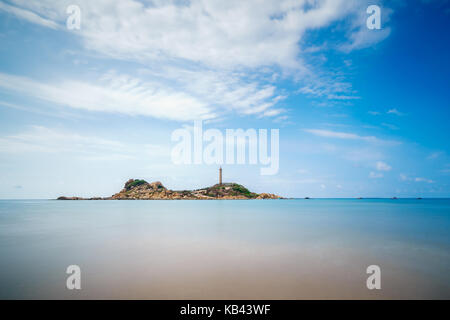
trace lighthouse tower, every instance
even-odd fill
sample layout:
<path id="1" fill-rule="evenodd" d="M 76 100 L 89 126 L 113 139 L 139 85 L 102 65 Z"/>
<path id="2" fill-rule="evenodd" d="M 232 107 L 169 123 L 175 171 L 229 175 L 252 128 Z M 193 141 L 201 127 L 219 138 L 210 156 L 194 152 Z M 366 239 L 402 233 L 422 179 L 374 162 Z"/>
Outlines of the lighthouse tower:
<path id="1" fill-rule="evenodd" d="M 219 173 L 219 185 L 222 185 L 222 169 L 220 166 Z"/>

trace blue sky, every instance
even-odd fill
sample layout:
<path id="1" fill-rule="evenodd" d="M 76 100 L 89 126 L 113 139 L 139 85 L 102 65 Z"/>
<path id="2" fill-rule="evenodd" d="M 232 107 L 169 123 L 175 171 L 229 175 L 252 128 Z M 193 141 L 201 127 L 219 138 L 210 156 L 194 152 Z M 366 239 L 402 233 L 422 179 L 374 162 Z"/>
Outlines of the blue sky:
<path id="1" fill-rule="evenodd" d="M 171 134 L 175 129 L 192 126 L 194 120 L 203 119 L 205 128 L 280 129 L 280 169 L 277 175 L 261 176 L 258 165 L 224 165 L 224 180 L 238 182 L 257 192 L 270 192 L 291 197 L 450 197 L 449 100 L 450 45 L 448 39 L 450 4 L 446 0 L 412 1 L 142 1 L 131 0 L 115 1 L 36 1 L 12 0 L 0 2 L 0 198 L 53 198 L 60 195 L 107 196 L 121 189 L 127 178 L 143 178 L 150 181 L 160 180 L 170 189 L 189 189 L 215 184 L 217 179 L 217 165 L 174 165 L 171 160 Z M 373 4 L 381 6 L 381 30 L 368 30 L 366 8 Z M 81 9 L 81 29 L 68 30 L 66 8 L 74 3 Z"/>

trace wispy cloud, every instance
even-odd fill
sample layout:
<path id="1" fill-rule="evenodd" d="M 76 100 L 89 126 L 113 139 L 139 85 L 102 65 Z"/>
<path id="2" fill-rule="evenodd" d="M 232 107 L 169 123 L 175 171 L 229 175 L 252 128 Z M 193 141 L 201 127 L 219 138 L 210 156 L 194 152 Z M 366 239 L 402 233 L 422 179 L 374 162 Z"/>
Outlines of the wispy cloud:
<path id="1" fill-rule="evenodd" d="M 327 130 L 313 129 L 307 129 L 303 130 L 314 135 L 322 137 L 332 138 L 343 139 L 358 140 L 362 140 L 372 142 L 379 140 L 375 137 L 373 136 L 362 136 L 352 133 L 340 132 Z"/>
<path id="2" fill-rule="evenodd" d="M 366 9 L 369 4 L 375 4 L 372 2 L 360 1 L 361 6 L 359 10 L 354 12 L 354 19 L 351 20 L 351 25 L 348 31 L 348 40 L 340 45 L 339 49 L 347 53 L 351 51 L 371 47 L 384 40 L 390 35 L 391 31 L 389 24 L 393 9 L 386 7 L 381 7 L 381 20 L 382 22 L 380 30 L 371 30 L 367 28 L 366 23 L 368 17 Z"/>
<path id="3" fill-rule="evenodd" d="M 314 97 L 325 98 L 329 100 L 336 100 L 340 101 L 357 100 L 361 98 L 356 95 L 356 91 L 352 89 L 351 83 L 343 81 L 343 79 L 340 79 L 341 81 L 335 78 L 327 77 L 317 78 L 316 76 L 312 76 L 308 78 L 308 84 L 299 89 L 299 92 L 308 96 Z"/>
<path id="4" fill-rule="evenodd" d="M 177 91 L 184 92 L 194 97 L 211 108 L 216 107 L 216 112 L 234 111 L 240 114 L 249 115 L 255 114 L 266 117 L 275 117 L 285 112 L 284 109 L 276 107 L 279 102 L 287 97 L 277 93 L 277 88 L 269 81 L 262 80 L 268 75 L 263 72 L 258 72 L 252 77 L 242 77 L 242 73 L 229 71 L 215 70 L 208 68 L 183 68 L 172 66 L 166 66 L 164 67 L 155 67 L 151 69 L 144 69 L 140 71 L 141 75 L 149 77 L 158 83 L 172 88 L 176 88 Z"/>
<path id="5" fill-rule="evenodd" d="M 387 114 L 391 114 L 399 116 L 401 116 L 406 115 L 395 108 L 394 108 L 389 110 L 388 109 Z"/>
<path id="6" fill-rule="evenodd" d="M 398 142 L 382 140 L 374 136 L 363 136 L 353 133 L 333 131 L 328 130 L 314 129 L 304 129 L 304 131 L 320 137 L 339 139 L 350 140 L 364 141 L 367 142 L 385 144 L 398 144 Z"/>
<path id="7" fill-rule="evenodd" d="M 160 84 L 155 90 L 162 95 L 148 99 L 157 101 L 168 112 L 160 112 L 149 106 L 149 101 L 139 105 L 133 112 L 162 118 L 191 117 L 214 116 L 209 109 L 213 106 L 232 108 L 241 114 L 256 115 L 267 117 L 278 117 L 287 110 L 276 105 L 282 95 L 278 94 L 276 81 L 281 75 L 298 81 L 303 80 L 308 82 L 299 91 L 304 94 L 339 102 L 347 102 L 360 98 L 352 88 L 351 84 L 340 76 L 326 72 L 319 76 L 318 68 L 307 63 L 303 53 L 309 50 L 299 45 L 308 31 L 329 27 L 333 22 L 352 19 L 352 29 L 361 24 L 365 27 L 365 23 L 359 19 L 360 12 L 364 12 L 364 4 L 359 1 L 331 0 L 312 2 L 308 0 L 270 0 L 261 5 L 259 0 L 239 1 L 156 1 L 151 3 L 134 0 L 122 0 L 118 2 L 79 0 L 75 3 L 80 6 L 82 15 L 82 28 L 75 33 L 84 49 L 99 56 L 136 62 L 148 70 L 160 69 L 170 80 Z M 15 6 L 5 5 L 8 11 L 30 22 L 52 28 L 62 25 L 67 17 L 65 10 L 71 1 L 42 0 L 38 2 L 19 0 L 10 0 Z M 98 96 L 103 88 L 93 88 L 95 83 L 84 89 L 89 92 L 88 97 Z M 172 103 L 186 106 L 190 113 L 179 113 Z M 113 109 L 123 111 L 123 107 L 111 108 L 108 100 L 108 110 Z M 355 40 L 352 34 L 351 39 L 354 47 Z M 182 77 L 172 77 L 175 73 Z M 173 100 L 166 95 L 174 96 Z"/>
<path id="8" fill-rule="evenodd" d="M 384 114 L 392 115 L 403 116 L 406 114 L 401 112 L 398 109 L 394 108 L 392 108 L 385 112 L 373 111 L 368 111 L 369 114 L 374 116 L 378 116 Z M 382 124 L 382 125 L 390 128 L 391 129 L 398 129 L 398 128 L 392 125 L 385 123 Z"/>
<path id="9" fill-rule="evenodd" d="M 193 119 L 206 119 L 214 117 L 211 108 L 201 101 L 189 95 L 161 88 L 157 83 L 146 83 L 125 75 L 107 76 L 94 83 L 68 80 L 66 79 L 60 82 L 47 83 L 36 80 L 30 78 L 0 73 L 0 87 L 22 94 L 60 105 L 82 110 L 150 116 L 158 118 L 182 121 Z"/>
<path id="10" fill-rule="evenodd" d="M 93 150 L 110 151 L 116 151 L 124 148 L 124 145 L 117 141 L 82 135 L 75 133 L 47 128 L 42 126 L 32 126 L 29 130 L 16 134 L 0 137 L 0 152 L 5 153 L 17 153 L 40 152 L 50 153 L 71 152 L 82 150 L 85 152 L 89 152 Z"/>
<path id="11" fill-rule="evenodd" d="M 194 0 L 189 2 L 169 1 L 156 1 L 151 4 L 134 0 L 123 0 L 119 2 L 79 0 L 75 2 L 82 8 L 83 22 L 79 34 L 86 48 L 115 58 L 138 60 L 143 63 L 152 60 L 178 59 L 199 62 L 220 68 L 241 66 L 253 68 L 263 66 L 277 65 L 290 68 L 300 66 L 301 62 L 297 57 L 300 52 L 298 44 L 304 33 L 309 29 L 324 27 L 354 11 L 356 1 L 333 0 L 323 1 L 310 5 L 310 1 L 302 0 L 296 2 L 273 0 L 265 1 L 263 6 L 259 1 L 200 1 Z M 70 1 L 41 0 L 37 3 L 20 0 L 12 1 L 30 11 L 50 19 L 59 20 L 64 18 L 65 9 Z"/>
<path id="12" fill-rule="evenodd" d="M 123 143 L 119 141 L 88 135 L 81 134 L 65 130 L 43 127 L 45 126 L 32 126 L 29 129 L 19 133 L 0 137 L 0 153 L 11 154 L 34 153 L 66 154 L 75 155 L 84 159 L 89 160 L 107 161 L 116 160 L 127 160 L 142 156 L 154 157 L 169 156 L 170 152 L 169 148 L 163 148 L 162 146 L 149 144 L 139 145 L 132 145 Z"/>
<path id="13" fill-rule="evenodd" d="M 20 76 L 0 73 L 0 88 L 67 107 L 91 111 L 147 116 L 178 121 L 187 121 L 195 119 L 212 119 L 228 112 L 235 112 L 242 115 L 258 115 L 262 117 L 279 117 L 287 110 L 276 107 L 277 103 L 286 97 L 276 94 L 275 86 L 268 84 L 263 85 L 254 81 L 246 81 L 227 73 L 222 73 L 210 71 L 188 71 L 180 69 L 170 68 L 163 72 L 150 72 L 141 69 L 140 77 L 136 77 L 111 71 L 105 73 L 99 76 L 97 80 L 88 82 L 66 79 L 62 81 L 47 82 Z"/>
<path id="14" fill-rule="evenodd" d="M 0 10 L 8 13 L 12 14 L 21 19 L 27 20 L 29 22 L 36 24 L 53 29 L 59 29 L 60 25 L 53 21 L 42 17 L 37 14 L 33 12 L 28 10 L 22 9 L 18 7 L 7 4 L 3 2 L 0 2 Z"/>
<path id="15" fill-rule="evenodd" d="M 373 179 L 382 178 L 383 176 L 383 174 L 381 173 L 374 172 L 370 172 L 369 177 L 369 178 Z"/>
<path id="16" fill-rule="evenodd" d="M 427 178 L 419 177 L 409 177 L 408 175 L 404 174 L 400 174 L 400 180 L 405 181 L 423 182 L 431 184 L 436 182 L 435 181 Z"/>
<path id="17" fill-rule="evenodd" d="M 391 166 L 384 162 L 380 161 L 379 160 L 376 164 L 376 169 L 379 171 L 389 171 L 393 168 Z"/>
<path id="18" fill-rule="evenodd" d="M 434 181 L 430 179 L 419 177 L 417 177 L 413 180 L 416 182 L 423 182 L 430 183 L 434 183 Z"/>

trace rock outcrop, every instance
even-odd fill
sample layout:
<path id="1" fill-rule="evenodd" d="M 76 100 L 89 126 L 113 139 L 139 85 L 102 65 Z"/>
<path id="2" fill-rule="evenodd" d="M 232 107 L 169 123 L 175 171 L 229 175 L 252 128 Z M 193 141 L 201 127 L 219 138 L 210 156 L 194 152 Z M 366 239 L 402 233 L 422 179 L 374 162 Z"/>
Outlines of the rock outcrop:
<path id="1" fill-rule="evenodd" d="M 248 189 L 241 185 L 234 183 L 217 184 L 211 187 L 194 190 L 175 191 L 165 188 L 163 184 L 158 181 L 149 183 L 144 180 L 129 179 L 125 184 L 124 188 L 119 192 L 107 198 L 99 198 L 59 197 L 58 200 L 189 200 L 240 199 L 282 199 L 282 197 L 273 194 L 263 193 L 259 194 L 250 192 Z"/>

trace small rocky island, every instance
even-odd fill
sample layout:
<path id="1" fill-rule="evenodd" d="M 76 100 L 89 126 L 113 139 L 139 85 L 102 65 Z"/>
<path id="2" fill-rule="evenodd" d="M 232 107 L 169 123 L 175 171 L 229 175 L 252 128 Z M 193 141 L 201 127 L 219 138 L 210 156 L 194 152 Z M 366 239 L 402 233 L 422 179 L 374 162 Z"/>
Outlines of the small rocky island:
<path id="1" fill-rule="evenodd" d="M 273 194 L 265 193 L 258 194 L 251 192 L 242 185 L 235 183 L 219 183 L 210 187 L 194 190 L 173 191 L 165 188 L 160 181 L 149 183 L 145 180 L 131 179 L 126 182 L 124 187 L 120 192 L 115 194 L 110 197 L 103 198 L 99 197 L 92 198 L 70 197 L 60 197 L 56 200 L 189 200 L 242 199 L 282 199 L 282 197 Z"/>

